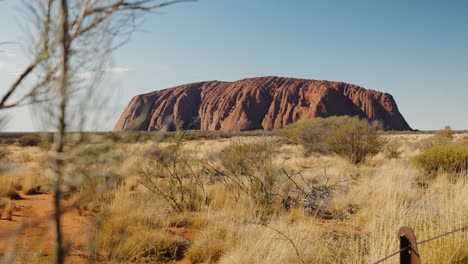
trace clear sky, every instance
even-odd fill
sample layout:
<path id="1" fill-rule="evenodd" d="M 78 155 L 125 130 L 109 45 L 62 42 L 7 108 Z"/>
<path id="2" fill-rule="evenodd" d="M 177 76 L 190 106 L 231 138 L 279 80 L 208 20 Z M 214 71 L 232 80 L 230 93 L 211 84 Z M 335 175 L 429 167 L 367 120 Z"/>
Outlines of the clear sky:
<path id="1" fill-rule="evenodd" d="M 113 106 L 103 110 L 110 116 L 107 122 L 96 124 L 94 129 L 111 130 L 128 101 L 135 95 L 195 81 L 214 80 L 232 81 L 249 77 L 270 75 L 350 82 L 367 88 L 389 93 L 393 95 L 402 114 L 413 128 L 424 130 L 440 129 L 447 125 L 455 129 L 468 129 L 468 1 L 458 0 L 437 1 L 427 0 L 340 0 L 200 0 L 194 3 L 184 3 L 162 9 L 153 14 L 148 14 L 140 30 L 133 35 L 131 42 L 116 52 L 113 57 L 115 68 L 107 85 L 118 91 L 113 100 Z M 8 0 L 0 4 L 0 42 L 10 40 L 19 41 L 23 39 L 17 25 L 20 18 L 12 3 L 18 0 Z M 25 64 L 20 50 L 10 47 L 0 53 L 0 91 L 4 91 L 13 79 L 16 69 Z M 39 129 L 28 108 L 6 112 L 11 117 L 5 131 L 29 131 Z"/>

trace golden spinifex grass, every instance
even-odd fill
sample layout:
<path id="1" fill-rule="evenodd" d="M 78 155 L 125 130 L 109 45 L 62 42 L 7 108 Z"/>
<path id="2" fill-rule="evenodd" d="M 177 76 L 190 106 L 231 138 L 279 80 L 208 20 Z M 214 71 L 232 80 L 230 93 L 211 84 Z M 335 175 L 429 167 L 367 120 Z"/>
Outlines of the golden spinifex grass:
<path id="1" fill-rule="evenodd" d="M 467 172 L 439 170 L 422 185 L 419 180 L 427 173 L 411 162 L 412 158 L 427 150 L 421 142 L 436 139 L 433 135 L 406 134 L 401 135 L 381 135 L 383 141 L 392 143 L 391 150 L 399 155 L 389 155 L 385 149 L 358 165 L 333 154 L 317 154 L 305 156 L 303 146 L 299 144 L 285 143 L 271 135 L 223 139 L 186 141 L 182 138 L 172 137 L 177 141 L 127 143 L 109 142 L 83 146 L 82 150 L 75 150 L 79 159 L 66 172 L 84 176 L 82 182 L 72 182 L 78 188 L 67 198 L 76 202 L 82 216 L 94 224 L 85 245 L 77 250 L 85 260 L 128 262 L 140 263 L 154 261 L 164 262 L 183 259 L 188 263 L 371 263 L 399 249 L 397 231 L 403 224 L 413 228 L 419 241 L 468 224 L 468 177 Z M 18 185 L 47 185 L 47 173 L 39 173 L 34 184 L 28 183 L 34 172 L 46 171 L 46 150 L 38 147 L 15 147 L 10 148 L 9 159 L 22 168 L 20 176 L 12 172 L 2 172 L 0 190 L 16 190 Z M 465 263 L 468 259 L 468 237 L 464 231 L 419 246 L 421 257 L 425 263 Z M 450 142 L 463 146 L 466 135 L 454 135 Z M 174 199 L 179 208 L 167 199 Z M 23 156 L 26 151 L 30 154 L 27 159 Z M 390 259 L 389 263 L 397 263 L 396 259 Z M 161 192 L 147 187 L 158 187 Z M 85 164 L 85 170 L 76 164 Z"/>

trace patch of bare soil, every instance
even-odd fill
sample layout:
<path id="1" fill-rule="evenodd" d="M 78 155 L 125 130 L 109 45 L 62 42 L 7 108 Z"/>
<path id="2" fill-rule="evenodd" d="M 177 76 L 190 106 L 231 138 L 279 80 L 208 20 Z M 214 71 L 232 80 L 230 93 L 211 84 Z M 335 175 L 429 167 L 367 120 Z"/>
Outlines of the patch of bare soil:
<path id="1" fill-rule="evenodd" d="M 12 221 L 6 220 L 4 214 L 0 221 L 0 258 L 9 258 L 10 254 L 14 255 L 17 261 L 24 263 L 46 263 L 52 261 L 54 254 L 54 233 L 52 227 L 53 203 L 53 196 L 50 194 L 42 194 L 38 195 L 23 195 L 23 199 L 14 201 L 16 208 L 14 212 Z M 83 253 L 83 249 L 88 237 L 89 223 L 89 219 L 80 215 L 77 208 L 66 209 L 62 216 L 62 228 L 65 240 L 69 250 L 65 263 L 89 263 Z M 63 208 L 67 206 L 67 200 L 62 203 Z"/>
<path id="2" fill-rule="evenodd" d="M 184 238 L 190 241 L 192 241 L 195 239 L 196 235 L 196 233 L 194 229 L 183 227 L 172 227 L 168 228 L 168 231 L 174 234 Z M 169 262 L 172 264 L 191 264 L 193 263 L 189 260 L 185 258 L 177 261 Z"/>

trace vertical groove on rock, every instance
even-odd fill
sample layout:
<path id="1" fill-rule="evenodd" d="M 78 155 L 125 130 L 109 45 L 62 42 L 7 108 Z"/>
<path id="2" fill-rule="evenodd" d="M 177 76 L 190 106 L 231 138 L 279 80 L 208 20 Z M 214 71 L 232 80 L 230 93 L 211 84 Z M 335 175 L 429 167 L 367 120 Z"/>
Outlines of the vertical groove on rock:
<path id="1" fill-rule="evenodd" d="M 381 121 L 385 129 L 398 130 L 412 130 L 399 111 L 395 101 L 390 94 L 375 91 L 347 83 L 289 78 L 274 77 L 270 76 L 246 79 L 234 82 L 224 82 L 214 81 L 189 84 L 137 96 L 132 99 L 123 112 L 114 129 L 118 131 L 125 130 L 158 130 L 167 125 L 168 120 L 178 119 L 182 121 L 184 129 L 221 130 L 229 131 L 236 130 L 274 129 L 280 128 L 290 123 L 317 117 L 327 117 L 337 115 L 345 115 L 358 116 Z"/>

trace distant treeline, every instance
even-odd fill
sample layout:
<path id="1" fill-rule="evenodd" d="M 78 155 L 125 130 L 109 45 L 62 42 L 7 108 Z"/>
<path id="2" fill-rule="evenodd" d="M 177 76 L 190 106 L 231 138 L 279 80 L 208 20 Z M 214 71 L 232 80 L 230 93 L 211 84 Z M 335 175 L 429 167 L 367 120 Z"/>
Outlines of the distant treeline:
<path id="1" fill-rule="evenodd" d="M 149 141 L 151 140 L 166 141 L 174 138 L 177 132 L 147 131 L 125 131 L 119 132 L 110 131 L 106 132 L 68 132 L 67 135 L 71 138 L 93 142 L 97 142 L 100 140 L 105 139 L 117 142 L 130 143 Z M 266 130 L 246 131 L 217 131 L 195 130 L 188 130 L 183 131 L 185 140 L 208 140 L 237 137 L 264 136 L 275 136 L 280 130 L 276 130 L 270 131 Z M 54 132 L 0 132 L 0 143 L 5 144 L 12 144 L 19 143 L 20 138 L 21 140 L 31 142 L 40 141 L 52 143 L 54 139 Z M 423 131 L 381 131 L 382 134 L 432 134 L 436 132 L 435 130 L 427 130 Z M 468 133 L 468 130 L 454 130 L 453 133 Z"/>

